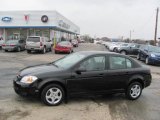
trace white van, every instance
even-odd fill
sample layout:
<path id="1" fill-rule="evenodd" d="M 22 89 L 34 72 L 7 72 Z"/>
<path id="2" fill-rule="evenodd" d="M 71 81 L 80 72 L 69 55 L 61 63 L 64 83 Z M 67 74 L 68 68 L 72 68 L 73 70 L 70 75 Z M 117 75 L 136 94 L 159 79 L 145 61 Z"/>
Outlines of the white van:
<path id="1" fill-rule="evenodd" d="M 31 53 L 31 51 L 39 51 L 43 53 L 43 54 L 47 52 L 45 51 L 51 51 L 52 49 L 53 43 L 51 42 L 52 41 L 47 38 L 48 37 L 35 36 L 29 36 L 26 40 L 26 47 L 27 53 Z"/>

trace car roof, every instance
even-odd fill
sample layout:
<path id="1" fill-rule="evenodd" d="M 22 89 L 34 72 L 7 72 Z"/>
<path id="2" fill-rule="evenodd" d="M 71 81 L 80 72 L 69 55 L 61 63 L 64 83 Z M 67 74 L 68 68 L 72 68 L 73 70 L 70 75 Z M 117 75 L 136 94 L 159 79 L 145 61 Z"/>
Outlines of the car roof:
<path id="1" fill-rule="evenodd" d="M 80 51 L 76 53 L 79 53 L 87 55 L 91 55 L 102 54 L 107 54 L 110 55 L 108 54 L 113 55 L 121 55 L 121 54 L 112 52 L 102 51 Z M 122 55 L 122 56 L 123 56 L 124 55 Z"/>

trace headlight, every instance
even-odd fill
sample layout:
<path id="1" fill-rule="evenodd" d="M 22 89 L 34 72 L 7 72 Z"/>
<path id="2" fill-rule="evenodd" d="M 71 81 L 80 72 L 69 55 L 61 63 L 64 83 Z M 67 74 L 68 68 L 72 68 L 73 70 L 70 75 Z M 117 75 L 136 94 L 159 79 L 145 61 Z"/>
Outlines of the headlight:
<path id="1" fill-rule="evenodd" d="M 24 76 L 21 80 L 20 82 L 29 84 L 32 83 L 38 79 L 36 76 Z"/>
<path id="2" fill-rule="evenodd" d="M 157 57 L 153 54 L 151 54 L 151 57 Z"/>

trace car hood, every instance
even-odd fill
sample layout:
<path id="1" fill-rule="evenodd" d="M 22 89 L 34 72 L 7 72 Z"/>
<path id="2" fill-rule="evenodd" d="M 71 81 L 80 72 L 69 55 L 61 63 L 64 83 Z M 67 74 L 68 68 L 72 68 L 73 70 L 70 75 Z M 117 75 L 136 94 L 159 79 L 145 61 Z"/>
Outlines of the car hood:
<path id="1" fill-rule="evenodd" d="M 26 68 L 25 68 L 20 71 L 20 76 L 33 75 L 43 74 L 51 72 L 54 72 L 62 70 L 62 68 L 59 68 L 55 66 L 52 64 L 44 64 L 42 65 L 31 66 Z"/>

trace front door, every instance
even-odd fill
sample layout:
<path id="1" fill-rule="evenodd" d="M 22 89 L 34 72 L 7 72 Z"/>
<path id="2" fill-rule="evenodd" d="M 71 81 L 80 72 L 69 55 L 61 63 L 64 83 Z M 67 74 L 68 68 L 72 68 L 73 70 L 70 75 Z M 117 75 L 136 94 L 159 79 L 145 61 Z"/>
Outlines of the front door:
<path id="1" fill-rule="evenodd" d="M 75 67 L 75 71 L 77 69 L 83 69 L 87 70 L 80 73 L 76 73 L 78 72 L 73 71 L 72 75 L 72 79 L 68 80 L 67 83 L 68 88 L 69 92 L 69 93 L 74 94 L 78 94 L 93 93 L 93 94 L 97 92 L 103 92 L 105 90 L 105 86 L 104 73 L 106 72 L 105 61 L 105 56 L 93 56 L 89 58 L 80 63 L 76 69 Z"/>

